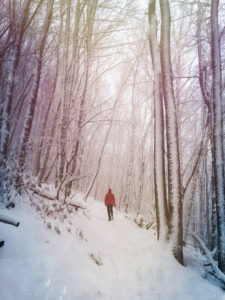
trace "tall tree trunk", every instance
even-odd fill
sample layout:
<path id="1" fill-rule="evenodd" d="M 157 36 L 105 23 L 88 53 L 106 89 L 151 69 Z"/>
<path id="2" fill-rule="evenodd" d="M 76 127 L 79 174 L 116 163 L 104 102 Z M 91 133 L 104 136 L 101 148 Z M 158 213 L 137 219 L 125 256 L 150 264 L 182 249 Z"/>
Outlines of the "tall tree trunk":
<path id="1" fill-rule="evenodd" d="M 29 11 L 31 0 L 27 0 L 24 5 L 23 13 L 21 17 L 20 24 L 18 25 L 19 29 L 18 37 L 16 36 L 15 46 L 13 46 L 11 59 L 9 69 L 7 76 L 6 87 L 6 93 L 5 98 L 3 102 L 3 107 L 0 111 L 0 115 L 1 119 L 0 124 L 1 128 L 0 129 L 0 196 L 2 202 L 7 202 L 10 197 L 10 174 L 6 171 L 9 148 L 10 124 L 10 119 L 13 100 L 13 93 L 16 81 L 16 73 L 19 62 L 23 38 L 25 32 L 26 26 L 27 21 L 29 16 Z"/>
<path id="2" fill-rule="evenodd" d="M 29 16 L 29 11 L 31 0 L 28 0 L 25 2 L 23 14 L 21 17 L 21 22 L 18 37 L 16 37 L 15 45 L 13 51 L 12 49 L 12 54 L 11 61 L 7 78 L 6 91 L 6 95 L 4 100 L 3 107 L 1 125 L 1 130 L 0 134 L 1 136 L 0 145 L 0 149 L 1 157 L 5 160 L 7 159 L 8 151 L 8 146 L 10 130 L 9 117 L 10 119 L 13 97 L 13 92 L 15 84 L 15 78 L 17 67 L 18 67 L 23 38 L 27 21 Z"/>
<path id="3" fill-rule="evenodd" d="M 52 145 L 52 141 L 54 137 L 56 129 L 57 120 L 59 119 L 60 103 L 60 101 L 57 106 L 57 107 L 54 118 L 52 124 L 51 129 L 49 135 L 51 139 L 48 143 L 46 150 L 44 150 L 44 157 L 42 165 L 40 169 L 40 171 L 38 175 L 38 186 L 41 186 L 41 184 L 43 180 L 46 170 L 47 164 L 49 160 L 50 152 Z"/>
<path id="4" fill-rule="evenodd" d="M 72 159 L 70 169 L 68 166 L 68 175 L 72 176 L 74 173 L 76 169 L 78 162 L 78 153 L 80 145 L 81 136 L 82 126 L 83 121 L 85 116 L 84 115 L 84 109 L 86 97 L 88 80 L 88 70 L 89 66 L 87 64 L 86 69 L 85 84 L 82 96 L 79 112 L 79 118 L 77 124 L 77 128 L 76 133 L 75 142 L 73 146 L 72 157 Z M 65 187 L 65 196 L 67 197 L 70 195 L 72 186 L 72 181 L 68 181 L 68 182 Z"/>
<path id="5" fill-rule="evenodd" d="M 42 115 L 42 118 L 40 134 L 41 141 L 37 144 L 38 146 L 37 152 L 35 160 L 34 171 L 34 176 L 38 176 L 40 171 L 41 171 L 41 162 L 42 154 L 44 146 L 44 136 L 46 133 L 47 124 L 49 119 L 50 112 L 54 102 L 53 102 L 56 89 L 57 82 L 59 71 L 59 47 L 57 47 L 57 52 L 56 69 L 53 81 L 52 86 L 49 92 L 48 99 L 49 97 L 49 103 L 47 104 L 47 108 L 45 108 L 44 117 Z M 57 123 L 53 123 L 53 127 L 55 127 Z M 56 115 L 58 115 L 58 109 L 56 112 Z M 59 109 L 59 104 L 58 107 Z M 55 122 L 57 119 L 56 117 L 56 119 Z"/>
<path id="6" fill-rule="evenodd" d="M 154 179 L 155 201 L 156 210 L 157 226 L 157 233 L 158 239 L 165 240 L 167 236 L 168 232 L 168 213 L 166 191 L 165 168 L 165 159 L 164 155 L 165 151 L 164 132 L 164 114 L 163 103 L 162 80 L 162 76 L 160 54 L 159 44 L 157 38 L 157 21 L 155 11 L 155 0 L 149 2 L 149 37 L 150 49 L 152 61 L 154 72 Z"/>
<path id="7" fill-rule="evenodd" d="M 37 99 L 39 87 L 41 75 L 42 61 L 44 48 L 48 33 L 52 17 L 53 8 L 54 0 L 49 0 L 51 1 L 48 1 L 46 12 L 42 35 L 41 39 L 40 44 L 37 50 L 37 62 L 35 71 L 35 75 L 33 88 L 31 93 L 31 97 L 28 103 L 28 106 L 26 114 L 22 133 L 21 138 L 21 143 L 19 157 L 19 166 L 21 171 L 23 171 L 26 157 L 27 153 L 27 147 L 30 135 L 35 110 Z"/>
<path id="8" fill-rule="evenodd" d="M 135 88 L 137 72 L 138 63 L 137 63 L 132 86 L 131 107 L 132 112 L 131 113 L 131 132 L 129 137 L 128 148 L 126 155 L 128 158 L 127 175 L 125 179 L 124 198 L 123 203 L 124 201 L 125 212 L 127 213 L 128 212 L 128 208 L 131 206 L 132 202 L 133 195 L 132 192 L 132 187 L 134 172 L 134 161 L 135 155 L 134 151 L 135 147 L 135 131 L 136 133 L 135 126 Z"/>
<path id="9" fill-rule="evenodd" d="M 204 53 L 202 45 L 201 28 L 204 21 L 203 17 L 204 17 L 202 10 L 202 6 L 198 2 L 198 11 L 197 34 L 198 55 L 199 71 L 199 83 L 203 99 L 207 107 L 208 111 L 208 121 L 210 130 L 209 131 L 210 140 L 211 170 L 211 223 L 211 231 L 209 245 L 210 243 L 210 249 L 212 250 L 216 247 L 217 243 L 217 225 L 216 204 L 216 180 L 215 173 L 216 169 L 215 160 L 215 151 L 213 134 L 214 128 L 215 119 L 213 98 L 212 93 L 212 88 L 209 86 L 206 62 L 203 61 L 203 53 Z"/>
<path id="10" fill-rule="evenodd" d="M 211 0 L 211 45 L 212 67 L 212 71 L 213 75 L 212 79 L 213 103 L 214 115 L 213 138 L 213 142 L 215 158 L 215 176 L 216 198 L 217 225 L 218 237 L 217 245 L 218 249 L 218 266 L 223 273 L 225 273 L 225 227 L 224 190 L 224 176 L 223 143 L 223 118 L 222 114 L 223 110 L 222 101 L 222 87 L 221 64 L 220 41 L 220 37 L 218 21 L 218 12 L 219 0 Z"/>
<path id="11" fill-rule="evenodd" d="M 72 159 L 71 164 L 68 169 L 68 175 L 72 176 L 76 171 L 78 167 L 78 155 L 80 148 L 83 122 L 85 118 L 85 109 L 84 111 L 85 106 L 88 86 L 89 76 L 89 72 L 91 56 L 91 51 L 93 35 L 93 29 L 98 0 L 94 0 L 86 3 L 87 7 L 86 6 L 87 12 L 87 18 L 85 26 L 85 34 L 84 39 L 85 51 L 84 55 L 85 55 L 83 80 L 84 82 L 80 105 L 76 131 L 75 135 L 76 135 L 72 153 Z M 75 26 L 74 35 L 73 46 L 75 52 L 74 57 L 76 60 L 77 56 L 77 51 L 78 35 L 80 23 L 80 19 L 74 25 L 79 27 L 77 29 Z M 72 181 L 69 180 L 65 188 L 65 195 L 66 197 L 70 195 L 72 186 Z M 81 6 L 78 0 L 76 8 L 76 16 L 77 12 L 84 9 L 85 5 Z M 79 170 L 77 170 L 77 175 L 79 175 Z"/>
<path id="12" fill-rule="evenodd" d="M 146 129 L 142 139 L 141 146 L 140 162 L 141 168 L 139 178 L 139 186 L 137 200 L 137 216 L 139 215 L 141 210 L 141 206 L 143 198 L 144 181 L 145 177 L 145 170 L 146 168 L 144 154 L 144 146 L 146 143 L 146 139 L 148 135 L 148 133 L 151 127 L 153 118 L 150 118 L 149 124 L 148 125 Z"/>
<path id="13" fill-rule="evenodd" d="M 65 154 L 66 139 L 68 124 L 68 110 L 69 106 L 68 95 L 68 86 L 67 86 L 69 78 L 69 52 L 70 32 L 70 28 L 71 0 L 67 0 L 66 3 L 66 22 L 65 43 L 63 49 L 63 56 L 65 57 L 64 74 L 64 75 L 62 79 L 62 85 L 63 95 L 62 100 L 61 100 L 63 104 L 62 107 L 62 117 L 60 133 L 60 141 L 59 145 L 60 149 L 59 162 L 59 181 L 63 180 L 64 175 L 65 163 L 66 159 Z M 61 12 L 61 23 L 63 23 L 63 12 Z M 63 3 L 62 6 L 64 5 Z"/>
<path id="14" fill-rule="evenodd" d="M 166 112 L 167 143 L 168 163 L 168 196 L 169 210 L 170 232 L 170 239 L 172 243 L 173 251 L 174 255 L 179 262 L 183 265 L 183 216 L 181 183 L 180 160 L 178 133 L 177 114 L 173 86 L 172 72 L 170 48 L 170 33 L 171 19 L 169 1 L 167 0 L 160 0 L 161 20 L 161 58 L 162 78 L 164 97 Z"/>

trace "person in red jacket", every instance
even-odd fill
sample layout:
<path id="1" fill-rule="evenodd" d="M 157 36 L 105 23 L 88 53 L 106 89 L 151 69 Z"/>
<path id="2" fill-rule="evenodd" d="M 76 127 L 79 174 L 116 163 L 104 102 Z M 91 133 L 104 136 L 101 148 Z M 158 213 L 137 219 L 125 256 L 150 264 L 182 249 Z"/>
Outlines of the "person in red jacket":
<path id="1" fill-rule="evenodd" d="M 109 190 L 105 197 L 105 205 L 107 206 L 108 218 L 109 218 L 108 221 L 111 221 L 113 218 L 113 206 L 115 206 L 115 198 L 113 193 L 112 192 L 111 188 L 109 188 Z"/>

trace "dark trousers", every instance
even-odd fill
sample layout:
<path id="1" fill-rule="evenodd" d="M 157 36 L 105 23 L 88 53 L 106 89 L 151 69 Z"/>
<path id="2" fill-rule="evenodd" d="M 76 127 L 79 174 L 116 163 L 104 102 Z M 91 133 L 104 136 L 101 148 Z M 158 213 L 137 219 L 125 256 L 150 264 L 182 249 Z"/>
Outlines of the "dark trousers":
<path id="1" fill-rule="evenodd" d="M 113 220 L 113 206 L 108 205 L 107 208 L 108 216 L 110 222 L 112 218 Z"/>

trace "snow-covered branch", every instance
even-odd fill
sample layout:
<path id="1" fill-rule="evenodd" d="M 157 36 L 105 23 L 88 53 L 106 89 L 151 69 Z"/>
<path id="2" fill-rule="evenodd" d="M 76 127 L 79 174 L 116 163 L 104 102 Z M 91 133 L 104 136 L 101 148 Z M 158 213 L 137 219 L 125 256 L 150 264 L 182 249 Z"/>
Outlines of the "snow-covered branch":
<path id="1" fill-rule="evenodd" d="M 192 235 L 194 239 L 199 245 L 200 247 L 203 251 L 204 252 L 207 259 L 208 263 L 212 268 L 212 274 L 220 281 L 225 285 L 225 275 L 218 267 L 216 261 L 215 262 L 212 256 L 212 253 L 208 250 L 205 244 L 199 236 L 194 233 Z"/>
<path id="2" fill-rule="evenodd" d="M 7 224 L 8 224 L 18 227 L 20 223 L 16 220 L 10 217 L 0 214 L 0 222 Z"/>

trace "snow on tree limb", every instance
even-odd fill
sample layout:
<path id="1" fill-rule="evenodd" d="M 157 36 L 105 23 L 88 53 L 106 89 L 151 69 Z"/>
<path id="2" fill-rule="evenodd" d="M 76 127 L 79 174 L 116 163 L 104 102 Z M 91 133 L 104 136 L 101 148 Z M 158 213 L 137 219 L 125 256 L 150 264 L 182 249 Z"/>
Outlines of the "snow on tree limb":
<path id="1" fill-rule="evenodd" d="M 201 239 L 199 236 L 194 233 L 193 232 L 192 236 L 197 243 L 198 243 L 205 254 L 206 257 L 209 263 L 213 270 L 213 275 L 225 285 L 225 275 L 218 267 L 212 256 L 212 254 L 207 248 L 205 244 Z"/>
<path id="2" fill-rule="evenodd" d="M 20 223 L 16 220 L 10 217 L 0 214 L 0 222 L 7 224 L 8 224 L 18 227 Z"/>

